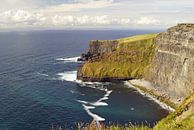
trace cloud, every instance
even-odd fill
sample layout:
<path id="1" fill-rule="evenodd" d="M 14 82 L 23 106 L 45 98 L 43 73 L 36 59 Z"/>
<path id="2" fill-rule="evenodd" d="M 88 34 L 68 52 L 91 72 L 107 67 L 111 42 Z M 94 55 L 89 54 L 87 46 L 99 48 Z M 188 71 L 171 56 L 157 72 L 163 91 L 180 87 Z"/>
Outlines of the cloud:
<path id="1" fill-rule="evenodd" d="M 87 27 L 91 26 L 95 27 L 102 26 L 127 26 L 131 27 L 134 25 L 140 25 L 138 24 L 145 25 L 150 25 L 157 24 L 160 22 L 159 21 L 153 18 L 144 17 L 140 18 L 134 20 L 134 19 L 118 17 L 114 17 L 107 15 L 98 15 L 94 16 L 84 15 L 79 16 L 69 15 L 57 15 L 59 14 L 48 16 L 43 13 L 31 12 L 23 10 L 18 10 L 16 11 L 6 11 L 2 13 L 0 13 L 0 26 L 5 28 L 6 27 L 54 27 L 71 27 L 82 26 Z"/>
<path id="2" fill-rule="evenodd" d="M 40 7 L 41 3 L 39 0 L 1 0 L 0 9 L 0 11 L 12 10 L 25 9 L 29 9 L 36 8 Z"/>
<path id="3" fill-rule="evenodd" d="M 94 26 L 111 25 L 125 25 L 130 24 L 130 22 L 131 20 L 127 18 L 126 19 L 120 18 L 111 18 L 111 17 L 106 15 L 94 16 L 82 15 L 84 16 L 71 16 L 73 15 L 67 16 L 61 16 L 57 15 L 52 18 L 52 23 L 57 26 L 58 25 L 63 25 L 80 26 L 90 26 L 90 25 Z"/>
<path id="4" fill-rule="evenodd" d="M 38 13 L 32 13 L 27 11 L 21 10 L 14 11 L 8 10 L 10 11 L 7 11 L 0 13 L 0 23 L 1 27 L 16 27 L 21 26 L 19 27 L 25 26 L 29 26 L 40 25 L 44 24 L 44 23 L 46 19 L 42 14 Z"/>
<path id="5" fill-rule="evenodd" d="M 47 7 L 42 9 L 41 11 L 45 13 L 52 13 L 61 12 L 65 12 L 69 11 L 70 12 L 83 10 L 88 9 L 96 9 L 108 7 L 117 5 L 118 4 L 113 2 L 115 1 L 111 0 L 88 0 L 82 1 L 84 0 L 80 0 L 74 3 L 62 4 L 58 5 L 50 6 Z"/>
<path id="6" fill-rule="evenodd" d="M 26 27 L 24 26 L 33 27 L 38 27 L 42 26 L 53 27 L 53 26 L 58 27 L 65 26 L 63 27 L 70 26 L 94 26 L 113 25 L 127 25 L 131 24 L 131 20 L 128 18 L 113 18 L 110 16 L 104 15 L 92 16 L 84 15 L 80 16 L 68 15 L 63 15 L 45 16 L 45 15 L 41 13 L 31 12 L 23 10 L 12 11 L 8 10 L 10 11 L 7 11 L 0 13 L 0 23 L 1 27 L 20 27 L 18 26 Z"/>
<path id="7" fill-rule="evenodd" d="M 152 17 L 144 17 L 146 16 L 139 18 L 141 19 L 135 20 L 136 25 L 137 24 L 142 25 L 156 25 L 160 24 L 160 21 Z"/>
<path id="8" fill-rule="evenodd" d="M 193 14 L 194 4 L 193 0 L 187 0 L 183 1 L 179 0 L 144 0 L 140 2 L 139 0 L 1 0 L 0 9 L 0 28 L 29 27 L 35 27 L 39 28 L 44 27 L 52 28 L 59 27 L 75 27 L 79 26 L 88 27 L 92 26 L 93 27 L 123 27 L 121 26 L 130 27 L 145 27 L 160 26 L 164 27 L 171 26 L 177 23 L 177 21 L 192 22 L 194 21 Z"/>

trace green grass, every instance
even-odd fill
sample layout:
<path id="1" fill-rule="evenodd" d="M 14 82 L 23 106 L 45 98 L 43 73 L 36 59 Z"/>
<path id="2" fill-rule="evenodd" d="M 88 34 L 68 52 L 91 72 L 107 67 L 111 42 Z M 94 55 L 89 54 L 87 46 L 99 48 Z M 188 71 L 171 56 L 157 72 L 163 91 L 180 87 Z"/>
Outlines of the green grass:
<path id="1" fill-rule="evenodd" d="M 137 35 L 129 37 L 117 39 L 121 42 L 126 42 L 124 43 L 135 42 L 141 40 L 151 39 L 155 38 L 158 34 L 146 34 L 142 35 Z"/>
<path id="2" fill-rule="evenodd" d="M 112 53 L 104 54 L 103 53 L 102 58 L 97 61 L 89 61 L 84 64 L 82 68 L 82 73 L 85 77 L 98 78 L 118 78 L 116 77 L 123 78 L 139 78 L 143 77 L 154 54 L 155 48 L 155 38 L 158 34 L 145 34 L 147 35 L 142 35 L 130 37 L 128 38 L 118 39 L 119 42 L 116 48 Z"/>

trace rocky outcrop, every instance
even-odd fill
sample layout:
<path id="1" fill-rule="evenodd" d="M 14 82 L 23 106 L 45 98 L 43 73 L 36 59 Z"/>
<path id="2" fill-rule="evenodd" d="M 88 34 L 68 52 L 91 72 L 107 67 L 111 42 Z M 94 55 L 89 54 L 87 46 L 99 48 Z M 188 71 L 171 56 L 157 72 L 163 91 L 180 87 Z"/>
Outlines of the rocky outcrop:
<path id="1" fill-rule="evenodd" d="M 156 43 L 158 46 L 156 49 L 154 57 L 150 67 L 149 72 L 146 78 L 148 80 L 155 84 L 155 89 L 167 97 L 171 100 L 177 103 L 179 102 L 180 103 L 194 91 L 194 36 L 194 24 L 178 24 L 177 26 L 170 28 L 165 32 L 158 35 L 156 39 Z"/>
<path id="2" fill-rule="evenodd" d="M 80 56 L 82 57 L 77 60 L 81 61 L 97 61 L 101 59 L 103 54 L 113 53 L 111 52 L 115 51 L 116 48 L 119 41 L 117 40 L 93 40 L 91 41 L 90 41 L 89 45 L 89 49 L 87 53 L 86 54 L 84 53 Z"/>
<path id="3" fill-rule="evenodd" d="M 115 50 L 118 43 L 118 41 L 116 40 L 91 40 L 89 44 L 89 49 L 87 53 L 83 53 L 79 59 L 77 60 L 79 61 L 92 62 L 96 62 L 100 61 L 103 57 L 104 54 L 112 53 Z M 101 82 L 123 80 L 127 80 L 127 78 L 122 79 L 124 78 L 110 77 L 100 77 L 102 78 L 96 77 L 92 77 L 88 76 L 83 73 L 82 69 L 84 65 L 84 64 L 78 67 L 77 79 L 81 79 L 83 81 L 97 82 Z"/>

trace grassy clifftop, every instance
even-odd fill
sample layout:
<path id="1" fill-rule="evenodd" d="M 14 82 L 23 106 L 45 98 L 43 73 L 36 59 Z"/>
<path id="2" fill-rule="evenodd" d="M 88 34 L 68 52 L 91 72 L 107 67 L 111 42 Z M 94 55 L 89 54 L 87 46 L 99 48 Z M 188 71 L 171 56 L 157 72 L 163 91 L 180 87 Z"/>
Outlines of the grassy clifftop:
<path id="1" fill-rule="evenodd" d="M 116 44 L 113 50 L 107 53 L 101 53 L 99 57 L 101 57 L 94 60 L 89 60 L 85 63 L 81 69 L 81 72 L 84 77 L 97 78 L 101 79 L 104 78 L 139 78 L 143 77 L 150 62 L 154 54 L 155 48 L 155 39 L 157 35 L 158 34 L 144 34 L 146 35 L 141 35 L 124 38 L 115 40 L 113 44 Z M 90 43 L 90 47 L 91 45 L 93 43 Z"/>

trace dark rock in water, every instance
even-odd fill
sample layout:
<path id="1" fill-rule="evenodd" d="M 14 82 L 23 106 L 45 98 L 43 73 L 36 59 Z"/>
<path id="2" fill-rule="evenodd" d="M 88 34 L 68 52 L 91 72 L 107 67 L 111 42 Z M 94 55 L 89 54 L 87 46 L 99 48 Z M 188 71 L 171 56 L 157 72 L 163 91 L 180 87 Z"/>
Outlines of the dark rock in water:
<path id="1" fill-rule="evenodd" d="M 127 78 L 129 77 L 124 78 L 114 77 L 100 78 L 86 77 L 82 76 L 78 76 L 78 79 L 82 80 L 84 82 L 116 82 L 121 81 L 132 80 L 132 78 Z"/>
<path id="2" fill-rule="evenodd" d="M 82 53 L 80 58 L 78 58 L 78 61 L 86 61 L 90 59 L 91 59 L 92 55 L 90 52 L 85 53 L 87 54 L 83 53 Z"/>

